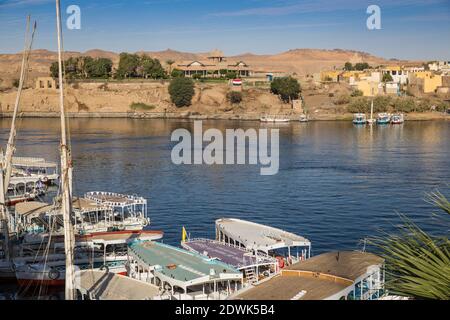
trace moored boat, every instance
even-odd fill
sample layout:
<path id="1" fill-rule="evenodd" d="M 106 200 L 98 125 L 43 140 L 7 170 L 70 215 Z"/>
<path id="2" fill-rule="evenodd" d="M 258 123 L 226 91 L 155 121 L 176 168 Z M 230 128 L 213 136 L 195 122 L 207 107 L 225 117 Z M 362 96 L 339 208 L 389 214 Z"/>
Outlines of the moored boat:
<path id="1" fill-rule="evenodd" d="M 404 115 L 402 114 L 395 114 L 392 116 L 391 123 L 394 124 L 400 124 L 404 123 Z"/>
<path id="2" fill-rule="evenodd" d="M 273 116 L 269 115 L 267 116 L 262 116 L 260 119 L 261 122 L 265 122 L 280 123 L 285 123 L 290 122 L 290 119 L 282 116 Z"/>
<path id="3" fill-rule="evenodd" d="M 390 123 L 391 119 L 391 118 L 390 114 L 386 113 L 379 113 L 377 117 L 377 124 L 381 125 L 388 124 Z"/>
<path id="4" fill-rule="evenodd" d="M 362 113 L 356 113 L 355 115 L 354 113 L 353 124 L 358 125 L 362 125 L 366 124 L 367 120 L 366 119 L 366 115 Z"/>

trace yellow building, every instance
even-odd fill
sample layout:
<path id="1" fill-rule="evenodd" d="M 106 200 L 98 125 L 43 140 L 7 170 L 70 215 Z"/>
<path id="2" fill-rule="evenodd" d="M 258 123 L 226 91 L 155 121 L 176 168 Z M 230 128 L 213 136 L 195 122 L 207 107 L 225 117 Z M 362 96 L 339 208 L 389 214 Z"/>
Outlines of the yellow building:
<path id="1" fill-rule="evenodd" d="M 322 71 L 321 74 L 321 81 L 325 82 L 329 81 L 334 82 L 338 82 L 339 78 L 339 75 L 343 72 L 341 71 L 331 70 L 333 71 Z"/>
<path id="2" fill-rule="evenodd" d="M 410 86 L 416 86 L 421 92 L 426 93 L 431 93 L 435 92 L 437 88 L 442 86 L 442 76 L 435 74 L 430 71 L 419 71 L 413 73 L 409 75 L 409 82 Z"/>
<path id="3" fill-rule="evenodd" d="M 355 84 L 358 90 L 362 91 L 364 97 L 365 96 L 375 96 L 381 93 L 382 93 L 382 87 L 379 82 L 375 82 L 366 80 L 360 80 L 362 81 L 357 81 Z"/>

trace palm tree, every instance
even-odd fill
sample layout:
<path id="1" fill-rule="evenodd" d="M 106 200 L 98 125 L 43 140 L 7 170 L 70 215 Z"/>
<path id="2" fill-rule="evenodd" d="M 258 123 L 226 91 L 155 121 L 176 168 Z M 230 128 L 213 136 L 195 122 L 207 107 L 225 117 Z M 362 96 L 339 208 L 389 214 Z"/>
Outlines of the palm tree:
<path id="1" fill-rule="evenodd" d="M 400 214 L 403 224 L 398 227 L 398 233 L 392 234 L 383 232 L 378 236 L 369 240 L 369 244 L 374 245 L 381 256 L 385 259 L 386 271 L 386 288 L 390 293 L 421 299 L 439 299 L 446 300 L 450 299 L 450 242 L 447 234 L 440 237 L 432 236 L 424 231 L 405 216 Z M 450 214 L 450 201 L 438 191 L 428 195 L 426 200 L 440 209 L 441 213 Z M 444 232 L 448 232 L 448 221 L 444 215 L 442 222 Z"/>
<path id="2" fill-rule="evenodd" d="M 175 61 L 171 59 L 167 59 L 169 60 L 166 60 L 166 64 L 169 65 L 169 75 L 171 75 L 172 70 L 172 66 L 175 62 Z"/>

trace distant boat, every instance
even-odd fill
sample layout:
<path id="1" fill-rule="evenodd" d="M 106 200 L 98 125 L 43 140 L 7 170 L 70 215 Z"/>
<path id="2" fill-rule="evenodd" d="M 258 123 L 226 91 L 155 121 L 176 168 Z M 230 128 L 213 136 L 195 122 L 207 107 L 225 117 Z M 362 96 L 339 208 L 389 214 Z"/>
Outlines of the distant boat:
<path id="1" fill-rule="evenodd" d="M 391 119 L 391 123 L 394 124 L 403 124 L 404 122 L 404 115 L 402 114 L 394 114 Z"/>
<path id="2" fill-rule="evenodd" d="M 391 119 L 390 115 L 387 113 L 379 113 L 377 119 L 377 124 L 388 124 L 390 123 Z"/>
<path id="3" fill-rule="evenodd" d="M 307 116 L 303 114 L 303 115 L 300 116 L 299 121 L 302 122 L 308 122 L 309 120 Z"/>
<path id="4" fill-rule="evenodd" d="M 262 122 L 282 122 L 287 123 L 285 122 L 290 122 L 290 120 L 291 119 L 282 117 L 274 116 L 264 116 L 260 118 L 261 123 Z"/>
<path id="5" fill-rule="evenodd" d="M 354 115 L 353 124 L 358 125 L 362 125 L 367 123 L 366 116 L 366 115 L 361 113 L 357 113 L 355 114 Z"/>

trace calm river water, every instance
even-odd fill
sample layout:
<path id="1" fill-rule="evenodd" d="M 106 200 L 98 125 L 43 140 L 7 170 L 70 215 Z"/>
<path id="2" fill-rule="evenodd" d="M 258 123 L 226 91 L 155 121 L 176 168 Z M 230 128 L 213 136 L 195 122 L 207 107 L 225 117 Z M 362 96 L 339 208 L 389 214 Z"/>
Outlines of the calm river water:
<path id="1" fill-rule="evenodd" d="M 99 190 L 140 194 L 148 199 L 151 228 L 165 230 L 164 242 L 179 245 L 182 225 L 194 237 L 214 237 L 214 220 L 221 217 L 238 217 L 278 227 L 303 235 L 312 241 L 314 255 L 328 250 L 361 248 L 360 240 L 376 233 L 378 229 L 391 230 L 399 221 L 396 211 L 406 213 L 425 229 L 439 233 L 445 232 L 431 216 L 433 208 L 423 200 L 424 194 L 438 188 L 449 196 L 450 170 L 450 121 L 408 122 L 401 126 L 370 127 L 355 127 L 349 122 L 316 122 L 266 126 L 258 122 L 204 121 L 204 128 L 252 128 L 267 127 L 280 129 L 280 169 L 278 175 L 261 177 L 258 165 L 187 165 L 177 166 L 171 163 L 171 149 L 176 144 L 170 141 L 170 134 L 177 128 L 193 129 L 193 122 L 178 120 L 90 119 L 72 119 L 70 123 L 74 163 L 74 192 L 80 195 L 88 191 Z M 18 130 L 17 156 L 40 156 L 54 161 L 58 160 L 59 123 L 57 119 L 23 119 Z M 0 124 L 2 146 L 6 144 L 10 119 L 1 119 Z"/>

